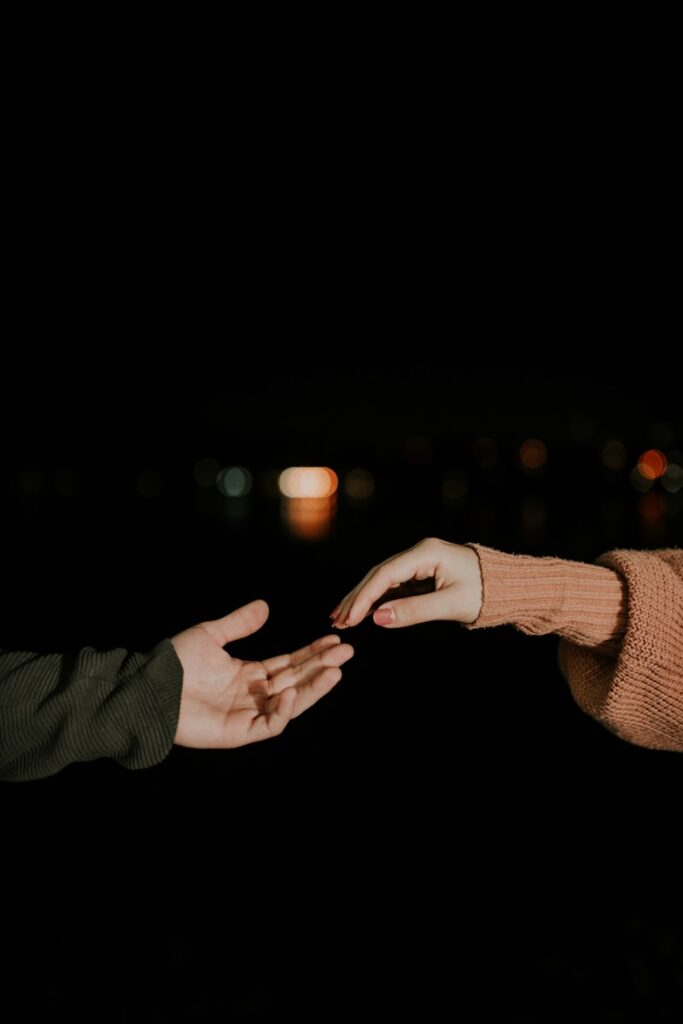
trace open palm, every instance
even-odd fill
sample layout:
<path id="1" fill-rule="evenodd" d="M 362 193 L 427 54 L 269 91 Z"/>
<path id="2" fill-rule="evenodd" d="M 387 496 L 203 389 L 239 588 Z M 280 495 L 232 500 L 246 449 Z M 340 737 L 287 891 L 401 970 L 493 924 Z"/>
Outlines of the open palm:
<path id="1" fill-rule="evenodd" d="M 260 661 L 243 661 L 224 650 L 225 645 L 255 633 L 265 622 L 269 614 L 267 603 L 259 600 L 239 608 L 221 619 L 201 623 L 176 635 L 171 640 L 183 667 L 183 685 L 179 718 L 175 741 L 178 745 L 200 748 L 225 748 L 241 746 L 279 735 L 290 720 L 309 708 L 334 687 L 341 677 L 341 667 L 353 654 L 353 647 L 341 643 L 337 635 L 326 636 L 297 651 Z"/>

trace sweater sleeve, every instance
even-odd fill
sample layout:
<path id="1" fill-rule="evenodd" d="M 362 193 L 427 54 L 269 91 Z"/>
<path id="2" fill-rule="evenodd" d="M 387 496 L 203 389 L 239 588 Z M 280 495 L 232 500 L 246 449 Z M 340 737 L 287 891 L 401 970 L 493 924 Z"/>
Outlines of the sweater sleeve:
<path id="1" fill-rule="evenodd" d="M 73 657 L 60 654 L 41 655 L 0 651 L 0 778 L 11 781 L 31 780 L 54 774 L 70 763 L 109 757 L 128 769 L 144 768 L 160 762 L 173 746 L 179 712 L 183 669 L 170 640 L 164 640 L 147 653 L 130 653 L 120 648 L 102 653 L 86 647 Z"/>
<path id="2" fill-rule="evenodd" d="M 683 751 L 683 550 L 617 551 L 602 555 L 597 566 L 563 560 L 509 555 L 473 544 L 482 568 L 483 600 L 480 616 L 469 629 L 509 622 L 528 633 L 556 633 L 561 637 L 560 666 L 580 707 L 622 738 L 646 747 Z"/>

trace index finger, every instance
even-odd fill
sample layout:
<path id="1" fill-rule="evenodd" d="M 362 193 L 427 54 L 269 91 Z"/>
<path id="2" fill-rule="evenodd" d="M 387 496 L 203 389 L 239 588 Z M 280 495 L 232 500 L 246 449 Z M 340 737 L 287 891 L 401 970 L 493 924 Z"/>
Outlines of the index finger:
<path id="1" fill-rule="evenodd" d="M 419 568 L 419 557 L 414 549 L 409 549 L 370 571 L 357 587 L 352 590 L 342 602 L 334 623 L 338 629 L 356 625 L 364 619 L 370 611 L 373 604 L 391 588 L 411 580 Z"/>

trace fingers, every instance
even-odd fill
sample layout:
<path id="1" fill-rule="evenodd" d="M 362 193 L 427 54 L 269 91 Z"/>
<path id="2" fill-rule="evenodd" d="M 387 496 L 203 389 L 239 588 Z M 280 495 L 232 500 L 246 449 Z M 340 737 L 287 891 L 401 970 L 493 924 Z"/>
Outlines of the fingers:
<path id="1" fill-rule="evenodd" d="M 434 571 L 433 565 L 427 563 L 424 550 L 420 550 L 418 546 L 402 553 L 371 570 L 361 583 L 342 601 L 332 625 L 338 628 L 356 625 L 366 617 L 373 603 L 383 596 L 390 588 L 406 582 L 418 574 L 429 575 Z"/>
<path id="2" fill-rule="evenodd" d="M 205 622 L 200 625 L 215 641 L 221 647 L 236 640 L 249 636 L 262 627 L 268 617 L 269 611 L 267 603 L 262 600 L 257 600 L 235 610 L 222 618 Z"/>
<path id="3" fill-rule="evenodd" d="M 436 591 L 428 594 L 383 603 L 373 614 L 373 621 L 378 625 L 387 628 L 398 628 L 440 619 L 446 619 L 451 617 L 449 609 L 449 595 L 443 591 Z"/>
<path id="4" fill-rule="evenodd" d="M 264 668 L 270 677 L 291 666 L 300 664 L 308 659 L 315 653 L 339 644 L 342 639 L 336 634 L 329 634 L 292 653 L 278 656 L 263 661 Z"/>
<path id="5" fill-rule="evenodd" d="M 253 743 L 279 735 L 291 719 L 297 717 L 327 695 L 341 679 L 342 673 L 339 667 L 325 667 L 297 687 L 291 686 L 274 695 L 269 699 L 266 712 L 252 719 L 246 743 Z"/>
<path id="6" fill-rule="evenodd" d="M 292 717 L 297 699 L 297 691 L 293 688 L 288 688 L 269 700 L 266 712 L 254 718 L 251 724 L 246 742 L 253 743 L 279 735 L 284 729 Z"/>
<path id="7" fill-rule="evenodd" d="M 296 718 L 330 692 L 342 678 L 342 671 L 338 668 L 326 668 L 304 684 L 299 686 L 296 690 L 296 702 L 291 718 Z"/>
<path id="8" fill-rule="evenodd" d="M 276 694 L 291 686 L 295 686 L 299 691 L 327 669 L 338 669 L 352 658 L 354 654 L 354 648 L 349 644 L 336 643 L 319 650 L 297 664 L 288 666 L 271 677 L 269 684 L 271 693 Z"/>

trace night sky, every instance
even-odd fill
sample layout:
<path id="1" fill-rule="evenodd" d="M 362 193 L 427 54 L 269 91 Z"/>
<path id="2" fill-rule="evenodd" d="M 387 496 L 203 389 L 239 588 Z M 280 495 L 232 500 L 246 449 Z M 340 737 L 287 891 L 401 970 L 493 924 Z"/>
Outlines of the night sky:
<path id="1" fill-rule="evenodd" d="M 252 190 L 215 205 L 199 194 L 192 204 L 146 182 L 144 189 L 55 192 L 27 204 L 10 289 L 0 390 L 3 593 L 0 615 L 3 648 L 41 651 L 114 646 L 145 649 L 186 626 L 261 596 L 271 603 L 271 621 L 238 652 L 254 658 L 292 648 L 326 631 L 328 612 L 372 564 L 427 535 L 590 561 L 609 547 L 676 546 L 683 535 L 683 495 L 675 471 L 649 485 L 633 475 L 640 455 L 653 448 L 683 467 L 679 261 L 672 226 L 658 215 L 539 206 L 500 213 L 485 199 L 415 216 L 393 203 L 310 202 Z M 499 1021 L 669 1021 L 683 998 L 680 862 L 681 756 L 638 749 L 616 739 L 577 710 L 556 665 L 555 640 L 526 638 L 509 627 L 473 635 L 443 622 L 389 635 L 365 622 L 350 639 L 358 650 L 337 690 L 273 742 L 230 752 L 173 751 L 163 765 L 133 773 L 106 762 L 72 766 L 50 780 L 2 787 L 6 833 L 3 905 L 12 967 L 24 1004 L 59 1021 L 275 1020 L 382 1021 L 403 1006 L 418 1020 L 455 1019 L 469 998 Z M 290 465 L 329 465 L 341 480 L 334 513 L 318 540 L 293 534 L 275 486 L 278 472 Z M 210 476 L 231 465 L 248 468 L 254 487 L 241 499 L 222 495 Z M 542 464 L 525 468 L 519 452 L 528 440 L 544 443 Z M 359 469 L 374 489 L 359 499 L 347 483 Z"/>

